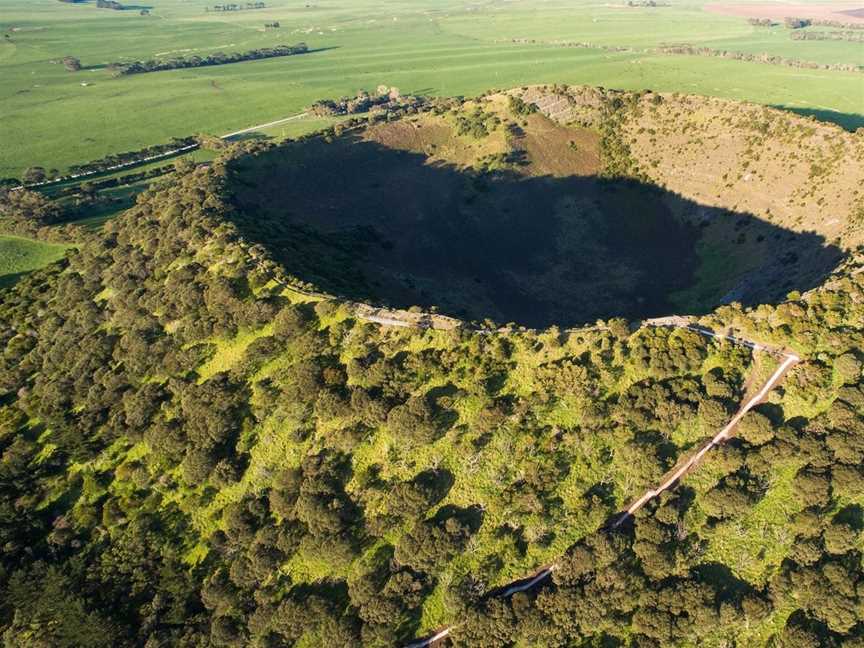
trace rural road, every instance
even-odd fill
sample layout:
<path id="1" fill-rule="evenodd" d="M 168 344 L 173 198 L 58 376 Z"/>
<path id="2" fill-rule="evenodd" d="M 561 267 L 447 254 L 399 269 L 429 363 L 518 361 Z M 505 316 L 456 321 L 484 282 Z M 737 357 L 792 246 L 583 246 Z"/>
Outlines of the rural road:
<path id="1" fill-rule="evenodd" d="M 308 116 L 308 112 L 304 112 L 289 117 L 273 121 L 266 123 L 260 124 L 227 134 L 221 136 L 221 139 L 228 139 L 232 137 L 268 127 L 275 126 Z"/>
<path id="2" fill-rule="evenodd" d="M 650 326 L 680 328 L 693 331 L 703 336 L 730 341 L 735 344 L 747 347 L 755 351 L 764 351 L 768 353 L 779 353 L 783 361 L 756 394 L 747 401 L 724 427 L 676 470 L 665 478 L 656 488 L 646 490 L 619 518 L 611 528 L 617 528 L 654 497 L 671 488 L 690 471 L 696 468 L 704 456 L 713 448 L 729 439 L 735 427 L 750 410 L 765 399 L 768 394 L 782 379 L 786 371 L 801 360 L 799 356 L 790 352 L 779 352 L 759 343 L 729 335 L 719 333 L 687 323 L 683 318 L 672 317 L 648 321 L 644 324 Z M 527 580 L 521 580 L 501 591 L 497 596 L 504 597 L 530 589 L 550 576 L 558 566 L 554 564 L 538 572 L 534 577 Z M 453 625 L 441 629 L 434 634 L 406 645 L 405 648 L 426 648 L 446 637 L 452 632 Z M 386 325 L 406 326 L 405 322 L 396 323 L 390 318 L 377 317 L 369 320 Z"/>

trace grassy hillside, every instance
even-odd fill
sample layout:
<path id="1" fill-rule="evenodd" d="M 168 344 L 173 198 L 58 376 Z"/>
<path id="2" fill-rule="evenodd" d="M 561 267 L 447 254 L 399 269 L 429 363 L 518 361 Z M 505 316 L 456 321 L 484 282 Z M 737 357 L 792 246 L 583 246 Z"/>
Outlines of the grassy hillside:
<path id="1" fill-rule="evenodd" d="M 185 171 L 152 190 L 65 261 L 29 275 L 1 294 L 0 397 L 0 627 L 10 645 L 393 646 L 443 624 L 459 622 L 452 639 L 457 646 L 544 645 L 854 645 L 862 639 L 862 369 L 860 342 L 864 330 L 862 258 L 855 255 L 813 291 L 749 311 L 734 303 L 698 319 L 700 325 L 795 350 L 803 359 L 765 403 L 745 419 L 735 439 L 712 454 L 694 475 L 615 532 L 597 530 L 687 453 L 724 425 L 746 395 L 777 367 L 771 356 L 687 330 L 633 326 L 617 318 L 588 329 L 488 332 L 380 327 L 344 301 L 301 293 L 283 258 L 245 234 L 234 200 L 233 168 L 267 161 L 267 152 L 247 157 L 236 150 L 207 168 Z M 482 595 L 555 559 L 562 565 L 545 588 L 503 600 Z"/>
<path id="2" fill-rule="evenodd" d="M 24 238 L 9 236 L 0 236 L 0 287 L 8 287 L 24 274 L 47 265 L 56 261 L 64 255 L 67 246 L 62 245 L 45 243 L 38 241 Z"/>
<path id="3" fill-rule="evenodd" d="M 318 98 L 353 94 L 358 88 L 389 84 L 408 92 L 445 96 L 478 94 L 492 84 L 504 87 L 530 83 L 585 83 L 609 87 L 698 93 L 814 111 L 854 129 L 862 124 L 859 74 L 797 69 L 708 58 L 558 47 L 554 41 L 584 41 L 601 45 L 644 48 L 670 43 L 718 46 L 737 51 L 762 51 L 823 62 L 860 63 L 860 48 L 843 42 L 789 40 L 781 31 L 751 27 L 744 20 L 705 12 L 697 2 L 654 9 L 567 2 L 488 3 L 475 5 L 453 2 L 342 3 L 324 0 L 309 6 L 274 0 L 267 9 L 231 12 L 204 12 L 205 3 L 153 0 L 150 17 L 132 11 L 97 9 L 93 3 L 9 0 L 4 5 L 0 61 L 4 82 L 0 91 L 0 176 L 16 175 L 33 164 L 62 170 L 72 164 L 198 132 L 221 134 L 298 113 Z M 117 61 L 251 49 L 304 40 L 316 51 L 304 56 L 115 78 L 103 66 Z M 69 74 L 59 62 L 65 56 L 79 57 L 85 69 Z M 533 38 L 543 42 L 533 45 L 512 43 L 513 38 Z M 282 27 L 265 31 L 264 24 L 276 21 Z"/>

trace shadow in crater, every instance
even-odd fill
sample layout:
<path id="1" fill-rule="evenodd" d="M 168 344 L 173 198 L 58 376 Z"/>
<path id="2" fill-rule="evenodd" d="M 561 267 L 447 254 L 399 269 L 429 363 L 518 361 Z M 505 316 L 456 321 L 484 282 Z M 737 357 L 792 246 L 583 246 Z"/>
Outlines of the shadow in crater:
<path id="1" fill-rule="evenodd" d="M 790 231 L 749 214 L 705 206 L 650 184 L 595 176 L 533 177 L 517 164 L 500 171 L 482 172 L 429 162 L 424 154 L 389 148 L 351 134 L 330 141 L 315 136 L 232 161 L 230 171 L 236 223 L 245 237 L 266 247 L 288 272 L 327 291 L 352 299 L 401 308 L 415 305 L 465 319 L 511 322 L 533 327 L 573 326 L 618 316 L 633 319 L 665 315 L 706 313 L 723 302 L 761 303 L 780 299 L 793 290 L 806 290 L 818 284 L 842 259 L 842 252 L 817 234 Z"/>
<path id="2" fill-rule="evenodd" d="M 845 113 L 828 109 L 807 108 L 784 105 L 773 105 L 772 107 L 791 112 L 806 117 L 812 117 L 823 122 L 833 123 L 848 131 L 853 132 L 859 128 L 864 127 L 864 114 L 850 113 Z"/>

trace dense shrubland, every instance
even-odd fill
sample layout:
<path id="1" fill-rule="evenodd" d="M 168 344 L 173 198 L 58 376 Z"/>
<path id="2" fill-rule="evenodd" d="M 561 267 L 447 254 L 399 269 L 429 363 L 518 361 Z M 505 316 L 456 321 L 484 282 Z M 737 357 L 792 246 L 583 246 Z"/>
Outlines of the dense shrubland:
<path id="1" fill-rule="evenodd" d="M 864 275 L 856 258 L 814 292 L 749 312 L 730 304 L 703 321 L 798 350 L 806 359 L 771 400 L 746 417 L 740 436 L 717 452 L 680 488 L 648 506 L 633 523 L 614 533 L 597 530 L 727 419 L 775 364 L 766 356 L 682 330 L 647 328 L 632 331 L 618 319 L 596 329 L 479 335 L 466 328 L 449 331 L 384 329 L 361 320 L 344 303 L 306 296 L 264 248 L 240 237 L 222 163 L 178 174 L 60 262 L 21 280 L 0 296 L 0 622 L 5 645 L 393 646 L 424 629 L 459 620 L 453 639 L 457 645 L 748 645 L 811 646 L 861 645 L 864 422 L 861 343 L 864 332 Z M 503 600 L 482 594 L 563 555 L 550 585 Z M 52 211 L 27 192 L 17 210 Z M 466 136 L 492 121 L 480 111 L 470 115 Z M 606 149 L 626 170 L 627 150 Z"/>
<path id="2" fill-rule="evenodd" d="M 73 242 L 87 238 L 86 233 L 78 227 L 66 223 L 75 216 L 70 209 L 35 192 L 26 190 L 12 191 L 0 189 L 0 233 L 11 234 L 31 238 L 57 242 Z"/>

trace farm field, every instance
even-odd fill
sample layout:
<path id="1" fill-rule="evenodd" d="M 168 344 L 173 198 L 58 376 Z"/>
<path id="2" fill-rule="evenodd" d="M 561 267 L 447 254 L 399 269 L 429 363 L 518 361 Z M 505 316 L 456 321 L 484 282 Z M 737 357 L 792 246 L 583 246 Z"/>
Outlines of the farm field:
<path id="1" fill-rule="evenodd" d="M 154 0 L 149 17 L 134 11 L 99 10 L 92 3 L 6 0 L 0 24 L 0 71 L 5 82 L 0 87 L 0 176 L 18 176 L 29 165 L 63 170 L 73 164 L 199 132 L 217 135 L 295 114 L 317 99 L 351 94 L 383 84 L 399 87 L 403 93 L 471 96 L 494 86 L 560 82 L 703 94 L 787 107 L 830 119 L 852 130 L 864 124 L 864 76 L 857 73 L 794 68 L 705 57 L 662 55 L 640 51 L 667 44 L 686 44 L 754 53 L 766 53 L 821 63 L 861 64 L 863 47 L 846 41 L 792 41 L 784 27 L 750 27 L 745 18 L 705 12 L 697 1 L 665 7 L 632 7 L 595 2 L 504 3 L 496 0 L 468 5 L 450 0 L 433 4 L 398 1 L 385 3 L 320 1 L 306 6 L 274 0 L 267 9 L 206 13 L 203 5 L 170 0 Z M 104 66 L 116 61 L 240 51 L 305 41 L 312 51 L 304 55 L 203 68 L 175 70 L 115 78 Z M 560 42 L 582 42 L 607 47 L 626 47 L 635 51 L 560 47 Z M 59 61 L 66 55 L 79 58 L 84 69 L 70 74 Z M 319 127 L 312 123 L 291 125 L 289 135 Z M 281 27 L 264 31 L 264 24 L 276 21 Z M 514 43 L 512 39 L 535 39 L 537 43 Z"/>
<path id="2" fill-rule="evenodd" d="M 0 236 L 0 288 L 4 288 L 12 284 L 25 273 L 40 268 L 61 258 L 68 246 L 46 243 L 25 238 L 10 236 Z"/>

